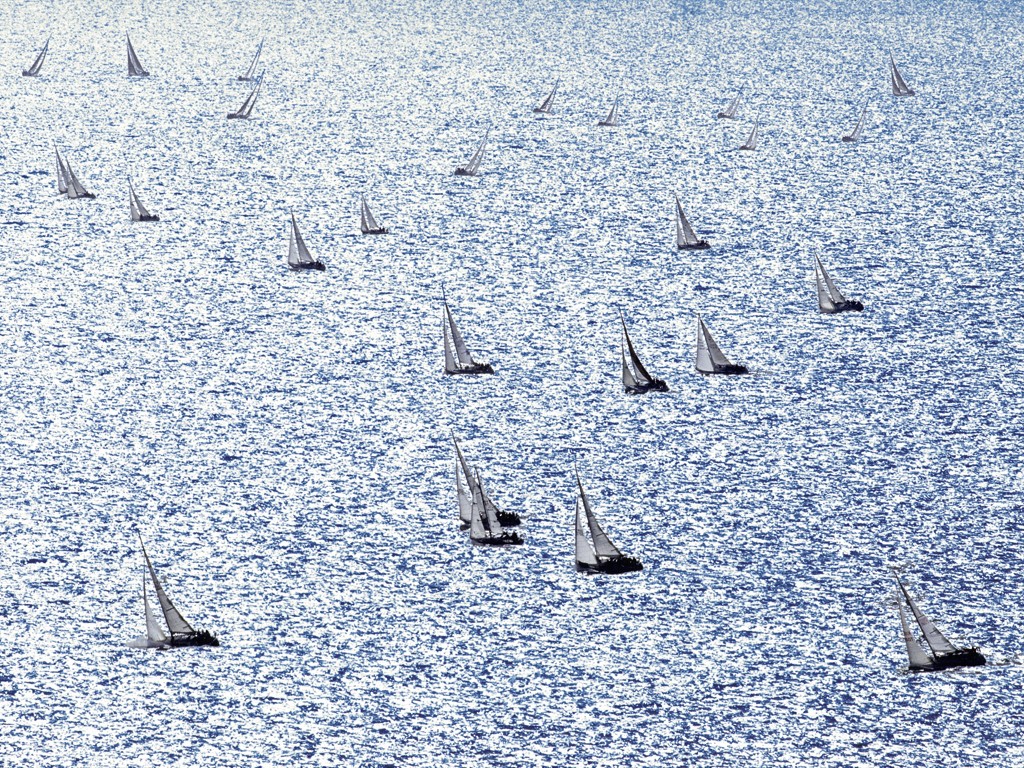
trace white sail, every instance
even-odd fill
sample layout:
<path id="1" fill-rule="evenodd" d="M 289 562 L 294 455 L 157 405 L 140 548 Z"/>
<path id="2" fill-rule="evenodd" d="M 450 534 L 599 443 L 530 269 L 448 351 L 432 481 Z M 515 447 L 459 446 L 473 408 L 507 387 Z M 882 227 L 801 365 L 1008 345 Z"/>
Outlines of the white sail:
<path id="1" fill-rule="evenodd" d="M 179 634 L 195 634 L 195 631 L 173 604 L 165 592 L 156 574 L 143 544 L 142 547 L 147 567 L 169 630 L 172 636 Z"/>
<path id="2" fill-rule="evenodd" d="M 450 323 L 446 312 L 442 322 L 443 330 L 445 365 L 446 373 L 454 373 L 458 371 L 459 367 L 452 350 L 452 344 L 450 334 Z"/>
<path id="3" fill-rule="evenodd" d="M 899 96 L 903 96 L 914 95 L 914 91 L 909 88 L 895 64 L 892 54 L 890 52 L 890 71 L 893 94 Z"/>
<path id="4" fill-rule="evenodd" d="M 162 644 L 167 643 L 168 639 L 155 616 L 151 610 L 148 600 L 146 580 L 144 573 L 143 578 L 143 587 L 144 609 L 146 621 L 147 639 L 150 643 L 157 644 Z"/>
<path id="5" fill-rule="evenodd" d="M 556 80 L 555 84 L 551 91 L 543 101 L 540 106 L 534 109 L 534 112 L 539 113 L 550 113 L 552 109 L 553 101 L 557 91 L 560 80 Z"/>
<path id="6" fill-rule="evenodd" d="M 628 347 L 629 355 L 635 370 L 635 381 L 637 381 L 642 385 L 650 384 L 654 379 L 641 362 L 633 346 L 624 322 L 624 317 L 620 314 L 620 318 L 626 346 Z"/>
<path id="7" fill-rule="evenodd" d="M 601 126 L 613 127 L 619 125 L 618 114 L 620 97 L 617 95 L 611 108 L 607 116 L 604 120 L 599 122 L 600 127 Z"/>
<path id="8" fill-rule="evenodd" d="M 836 307 L 830 295 L 827 287 L 822 277 L 824 269 L 819 260 L 815 256 L 815 276 L 817 295 L 820 311 L 826 313 L 831 313 L 835 311 Z"/>
<path id="9" fill-rule="evenodd" d="M 471 523 L 473 483 L 473 477 L 461 451 L 460 446 L 453 436 L 456 452 L 456 480 L 460 519 L 466 523 Z"/>
<path id="10" fill-rule="evenodd" d="M 479 498 L 483 508 L 483 518 L 486 522 L 486 526 L 492 536 L 500 536 L 505 532 L 497 517 L 498 509 L 490 500 L 485 491 L 479 471 L 475 471 L 475 480 L 476 490 L 479 494 Z"/>
<path id="11" fill-rule="evenodd" d="M 759 120 L 755 120 L 755 123 L 751 131 L 745 144 L 740 148 L 746 150 L 752 150 L 756 149 L 758 142 Z"/>
<path id="12" fill-rule="evenodd" d="M 140 221 L 151 216 L 147 209 L 143 205 L 139 199 L 129 178 L 129 185 L 131 217 L 133 221 Z"/>
<path id="13" fill-rule="evenodd" d="M 457 370 L 458 366 L 472 366 L 476 364 L 456 325 L 450 309 L 445 299 L 444 304 L 445 323 L 447 328 L 446 341 L 447 343 L 449 333 L 451 341 L 454 345 L 457 362 L 457 366 L 450 367 L 448 358 L 450 354 L 450 349 L 446 342 L 446 370 L 452 371 Z"/>
<path id="14" fill-rule="evenodd" d="M 849 141 L 854 142 L 858 140 L 863 129 L 866 113 L 867 103 L 865 103 L 854 130 L 848 135 L 843 138 Z"/>
<path id="15" fill-rule="evenodd" d="M 899 590 L 896 594 L 897 603 L 901 624 L 903 634 L 911 667 L 925 667 L 932 663 L 932 660 L 914 637 L 910 629 Z M 902 590 L 902 583 L 899 588 Z"/>
<path id="16" fill-rule="evenodd" d="M 824 309 L 829 308 L 822 301 L 822 288 L 821 283 L 824 282 L 824 288 L 832 305 L 830 309 L 834 309 L 836 305 L 846 302 L 846 300 L 833 281 L 818 258 L 815 257 L 816 264 L 821 276 L 819 284 L 819 308 Z"/>
<path id="17" fill-rule="evenodd" d="M 38 76 L 48 51 L 48 46 L 51 38 L 48 38 L 40 52 L 37 56 L 30 68 L 22 72 L 23 76 Z"/>
<path id="18" fill-rule="evenodd" d="M 95 196 L 90 194 L 79 181 L 75 175 L 69 161 L 65 161 L 65 167 L 67 175 L 67 195 L 69 199 L 90 198 Z"/>
<path id="19" fill-rule="evenodd" d="M 361 230 L 364 235 L 372 231 L 381 229 L 378 224 L 367 204 L 364 196 L 361 196 Z"/>
<path id="20" fill-rule="evenodd" d="M 622 382 L 624 387 L 630 388 L 634 388 L 638 386 L 637 380 L 630 369 L 627 363 L 624 344 L 623 344 L 621 352 L 622 352 Z"/>
<path id="21" fill-rule="evenodd" d="M 728 366 L 732 364 L 718 346 L 698 314 L 697 341 L 697 354 L 696 367 L 699 372 L 713 373 L 717 366 Z"/>
<path id="22" fill-rule="evenodd" d="M 253 80 L 253 76 L 261 55 L 265 39 L 265 38 L 261 40 L 248 68 L 244 75 L 239 77 L 238 79 L 244 81 L 249 81 Z"/>
<path id="23" fill-rule="evenodd" d="M 731 119 L 735 118 L 736 116 L 740 99 L 740 94 L 737 94 L 731 101 L 727 108 L 723 111 L 719 113 L 719 117 Z"/>
<path id="24" fill-rule="evenodd" d="M 596 555 L 598 559 L 616 557 L 620 557 L 621 553 L 604 532 L 593 513 L 583 488 L 577 470 L 577 479 L 580 496 L 585 512 L 588 526 Z"/>
<path id="25" fill-rule="evenodd" d="M 64 162 L 60 155 L 58 150 L 55 149 L 57 165 L 57 179 L 59 194 L 65 195 L 69 192 L 68 176 L 68 172 Z"/>
<path id="26" fill-rule="evenodd" d="M 934 654 L 941 654 L 954 652 L 961 650 L 949 641 L 938 629 L 920 610 L 897 575 L 897 582 L 915 619 L 920 627 L 926 641 Z"/>
<path id="27" fill-rule="evenodd" d="M 135 51 L 129 36 L 126 33 L 127 46 L 128 68 L 128 76 L 143 77 L 149 76 L 149 72 L 143 68 Z"/>
<path id="28" fill-rule="evenodd" d="M 581 564 L 594 566 L 598 564 L 598 559 L 594 550 L 587 537 L 587 533 L 583 526 L 580 514 L 580 498 L 578 497 L 576 501 L 575 518 L 575 551 L 576 561 Z"/>
<path id="29" fill-rule="evenodd" d="M 474 176 L 477 173 L 482 161 L 487 140 L 489 136 L 489 129 L 486 130 L 483 138 L 467 164 L 461 170 L 464 175 Z"/>
<path id="30" fill-rule="evenodd" d="M 289 241 L 288 264 L 291 266 L 298 266 L 315 263 L 315 259 L 311 255 L 304 241 L 298 228 L 294 214 L 291 214 L 291 228 Z"/>
<path id="31" fill-rule="evenodd" d="M 682 248 L 689 246 L 696 245 L 699 240 L 687 219 L 679 201 L 678 196 L 675 197 L 676 207 L 676 223 L 677 247 Z"/>
<path id="32" fill-rule="evenodd" d="M 470 526 L 470 535 L 472 539 L 479 539 L 486 538 L 488 534 L 488 529 L 485 521 L 486 517 L 482 495 L 479 485 L 474 483 L 472 487 L 471 515 Z"/>
<path id="33" fill-rule="evenodd" d="M 256 86 L 254 87 L 237 112 L 229 114 L 229 117 L 240 119 L 249 119 L 255 104 L 262 85 L 262 73 Z"/>

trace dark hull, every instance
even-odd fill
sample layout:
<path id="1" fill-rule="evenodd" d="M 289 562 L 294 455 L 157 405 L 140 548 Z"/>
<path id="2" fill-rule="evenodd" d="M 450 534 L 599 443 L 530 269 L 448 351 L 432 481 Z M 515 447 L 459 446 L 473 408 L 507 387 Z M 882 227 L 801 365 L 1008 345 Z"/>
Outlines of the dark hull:
<path id="1" fill-rule="evenodd" d="M 623 386 L 627 394 L 644 394 L 650 392 L 669 392 L 667 384 L 662 380 L 656 379 L 646 385 L 630 386 Z"/>
<path id="2" fill-rule="evenodd" d="M 539 107 L 532 109 L 533 113 L 540 114 L 547 114 L 551 111 Z"/>
<path id="3" fill-rule="evenodd" d="M 494 369 L 490 364 L 485 363 L 472 366 L 467 366 L 453 371 L 445 369 L 445 375 L 467 375 L 490 374 L 494 374 Z"/>
<path id="4" fill-rule="evenodd" d="M 729 365 L 716 365 L 713 371 L 706 371 L 698 369 L 698 372 L 704 375 L 738 375 L 749 374 L 747 366 L 731 364 Z"/>
<path id="5" fill-rule="evenodd" d="M 615 127 L 619 124 L 616 122 L 599 121 L 598 126 L 605 127 Z"/>
<path id="6" fill-rule="evenodd" d="M 290 269 L 297 271 L 313 270 L 316 271 L 325 271 L 326 267 L 322 262 L 316 261 L 308 264 L 289 265 Z"/>
<path id="7" fill-rule="evenodd" d="M 376 229 L 365 229 L 361 230 L 363 235 L 377 235 L 388 234 L 389 230 L 386 228 L 380 228 Z"/>
<path id="8" fill-rule="evenodd" d="M 861 302 L 854 300 L 850 300 L 837 304 L 833 310 L 818 310 L 824 314 L 834 314 L 855 311 L 859 312 L 864 310 L 864 306 Z"/>
<path id="9" fill-rule="evenodd" d="M 894 93 L 894 96 L 901 97 L 909 96 L 913 96 L 917 94 L 916 93 L 913 89 L 908 89 L 908 93 Z"/>
<path id="10" fill-rule="evenodd" d="M 704 240 L 700 240 L 694 244 L 677 245 L 677 250 L 700 250 L 709 249 L 710 245 L 708 241 Z"/>
<path id="11" fill-rule="evenodd" d="M 226 118 L 230 120 L 233 119 L 248 119 L 248 117 L 244 115 L 237 113 L 228 113 Z"/>
<path id="12" fill-rule="evenodd" d="M 736 115 L 730 115 L 723 111 L 720 111 L 716 116 L 717 118 L 726 119 L 736 119 Z"/>
<path id="13" fill-rule="evenodd" d="M 744 151 L 753 151 L 757 148 L 744 145 L 740 147 L 739 146 L 739 150 Z"/>
<path id="14" fill-rule="evenodd" d="M 507 532 L 499 536 L 490 536 L 479 538 L 470 538 L 474 544 L 485 546 L 506 546 L 521 545 L 525 542 L 517 532 Z"/>
<path id="15" fill-rule="evenodd" d="M 254 82 L 257 78 L 242 76 L 238 76 L 235 78 L 239 81 L 246 82 Z"/>
<path id="16" fill-rule="evenodd" d="M 454 172 L 456 176 L 473 176 L 474 174 L 468 171 L 463 167 L 459 167 Z"/>
<path id="17" fill-rule="evenodd" d="M 85 193 L 87 194 L 79 195 L 74 198 L 67 198 L 73 200 L 78 199 L 76 200 L 87 199 L 95 199 L 97 195 L 90 193 Z"/>
<path id="18" fill-rule="evenodd" d="M 986 658 L 975 648 L 961 650 L 935 657 L 931 664 L 916 666 L 912 665 L 908 668 L 913 672 L 936 671 L 957 667 L 980 666 L 986 665 Z"/>
<path id="19" fill-rule="evenodd" d="M 219 647 L 219 642 L 217 638 L 209 632 L 205 631 L 201 631 L 191 635 L 173 635 L 168 643 L 170 647 L 198 647 L 202 646 Z"/>
<path id="20" fill-rule="evenodd" d="M 576 570 L 581 573 L 598 574 L 617 574 L 641 571 L 643 567 L 640 561 L 634 558 L 626 556 L 620 556 L 622 557 L 605 560 L 595 565 L 576 562 Z"/>
<path id="21" fill-rule="evenodd" d="M 38 75 L 38 73 L 33 73 L 28 70 L 23 70 L 22 72 L 22 76 L 31 77 L 39 76 Z"/>
<path id="22" fill-rule="evenodd" d="M 144 222 L 154 222 L 160 220 L 158 215 L 144 215 L 139 217 L 137 221 Z"/>
<path id="23" fill-rule="evenodd" d="M 851 143 L 857 141 L 855 140 L 857 139 L 852 136 L 843 136 L 842 139 L 843 142 L 849 142 Z"/>

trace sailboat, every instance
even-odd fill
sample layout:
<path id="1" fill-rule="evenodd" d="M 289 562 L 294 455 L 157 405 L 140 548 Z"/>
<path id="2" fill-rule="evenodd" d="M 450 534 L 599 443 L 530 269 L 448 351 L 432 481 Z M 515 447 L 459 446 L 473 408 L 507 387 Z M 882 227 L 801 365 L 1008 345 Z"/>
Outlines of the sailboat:
<path id="1" fill-rule="evenodd" d="M 859 301 L 846 299 L 836 286 L 818 258 L 815 255 L 815 274 L 819 312 L 825 314 L 832 314 L 850 311 L 863 311 L 864 305 Z"/>
<path id="2" fill-rule="evenodd" d="M 619 104 L 620 98 L 617 93 L 613 104 L 606 118 L 598 123 L 599 126 L 608 127 L 614 127 L 619 125 Z"/>
<path id="3" fill-rule="evenodd" d="M 312 257 L 304 241 L 298 228 L 294 213 L 291 213 L 291 225 L 289 241 L 288 262 L 289 267 L 294 270 L 310 270 L 325 271 L 325 265 Z"/>
<path id="4" fill-rule="evenodd" d="M 255 79 L 254 74 L 261 55 L 265 39 L 261 39 L 261 40 L 248 68 L 244 75 L 237 76 L 236 80 L 241 81 L 250 82 Z"/>
<path id="5" fill-rule="evenodd" d="M 575 550 L 576 570 L 585 573 L 593 573 L 616 574 L 639 571 L 644 567 L 639 560 L 622 554 L 603 530 L 595 517 L 582 485 L 578 470 L 576 468 L 576 476 L 579 494 L 576 501 L 575 516 Z M 582 524 L 585 518 L 586 527 Z M 581 519 L 581 507 L 583 514 Z"/>
<path id="6" fill-rule="evenodd" d="M 48 51 L 48 46 L 51 38 L 47 38 L 46 42 L 34 61 L 30 68 L 22 71 L 23 76 L 33 77 L 38 76 Z"/>
<path id="7" fill-rule="evenodd" d="M 470 525 L 470 538 L 473 543 L 492 546 L 523 545 L 523 539 L 516 531 L 506 531 L 497 518 L 496 509 L 493 505 L 488 505 L 485 501 L 486 495 L 478 471 L 475 475 L 471 490 Z"/>
<path id="8" fill-rule="evenodd" d="M 700 250 L 710 248 L 708 241 L 697 237 L 682 209 L 678 196 L 676 196 L 675 201 L 676 205 L 675 218 L 677 245 L 677 250 Z"/>
<path id="9" fill-rule="evenodd" d="M 472 521 L 472 503 L 477 474 L 471 470 L 462 453 L 459 445 L 453 434 L 453 440 L 456 452 L 456 469 L 455 473 L 460 520 L 463 528 L 470 528 Z M 497 507 L 481 487 L 480 493 L 485 510 L 483 514 L 486 518 L 489 508 L 502 527 L 509 527 L 521 525 L 521 519 L 518 514 L 504 511 Z"/>
<path id="10" fill-rule="evenodd" d="M 485 147 L 489 134 L 488 128 L 484 136 L 476 150 L 466 165 L 458 167 L 455 172 L 455 175 L 462 176 L 476 176 L 483 157 Z"/>
<path id="11" fill-rule="evenodd" d="M 842 137 L 842 142 L 855 142 L 859 139 L 863 129 L 866 114 L 866 110 L 868 105 L 866 101 L 854 130 L 851 133 Z"/>
<path id="12" fill-rule="evenodd" d="M 149 77 L 149 72 L 143 68 L 130 39 L 126 32 L 127 46 L 128 76 L 133 77 Z"/>
<path id="13" fill-rule="evenodd" d="M 908 653 L 910 671 L 933 671 L 962 666 L 982 666 L 986 664 L 986 660 L 977 647 L 962 648 L 949 641 L 921 611 L 907 590 L 894 568 L 893 571 L 897 584 L 896 598 L 902 630 Z M 912 633 L 907 616 L 908 607 L 923 635 L 923 639 L 930 652 L 930 655 Z"/>
<path id="14" fill-rule="evenodd" d="M 731 101 L 725 110 L 719 111 L 715 117 L 725 119 L 736 119 L 737 115 L 738 106 L 740 99 L 740 94 L 738 93 Z"/>
<path id="15" fill-rule="evenodd" d="M 556 94 L 560 81 L 557 79 L 555 85 L 547 96 L 539 106 L 533 109 L 533 113 L 538 113 L 549 114 L 552 110 L 553 100 Z"/>
<path id="16" fill-rule="evenodd" d="M 70 165 L 70 162 L 62 158 L 58 150 L 55 149 L 57 162 L 58 188 L 60 194 L 66 195 L 68 199 L 93 199 L 97 196 L 87 191 L 75 175 Z"/>
<path id="17" fill-rule="evenodd" d="M 241 106 L 236 112 L 227 113 L 227 119 L 249 119 L 262 85 L 263 77 L 262 71 L 256 85 L 251 91 Z"/>
<path id="18" fill-rule="evenodd" d="M 364 195 L 361 195 L 361 215 L 360 213 L 361 222 L 360 226 L 362 234 L 379 235 L 388 233 L 388 229 L 380 226 L 371 212 L 366 202 Z"/>
<path id="19" fill-rule="evenodd" d="M 662 392 L 667 392 L 668 388 L 666 382 L 651 375 L 644 366 L 636 353 L 624 321 L 624 317 L 620 310 L 620 319 L 622 323 L 623 341 L 621 348 L 622 380 L 626 393 L 631 394 L 642 394 L 653 391 Z M 626 349 L 633 367 L 627 362 Z"/>
<path id="20" fill-rule="evenodd" d="M 69 190 L 68 181 L 68 170 L 59 152 L 55 147 L 56 160 L 57 166 L 57 177 L 58 193 L 61 195 L 67 195 Z"/>
<path id="21" fill-rule="evenodd" d="M 475 362 L 457 327 L 447 301 L 443 295 L 443 331 L 445 364 L 444 373 L 448 375 L 493 374 L 494 370 L 490 364 Z"/>
<path id="22" fill-rule="evenodd" d="M 759 128 L 759 119 L 757 119 L 749 135 L 747 140 L 743 145 L 739 147 L 740 150 L 749 151 L 757 149 Z"/>
<path id="23" fill-rule="evenodd" d="M 890 51 L 890 77 L 893 95 L 902 97 L 915 95 L 915 91 L 908 87 L 900 72 L 896 66 Z"/>
<path id="24" fill-rule="evenodd" d="M 698 313 L 697 338 L 696 369 L 699 373 L 708 375 L 715 374 L 735 375 L 749 373 L 746 366 L 731 363 L 715 342 L 699 314 Z"/>
<path id="25" fill-rule="evenodd" d="M 209 632 L 204 630 L 198 631 L 194 629 L 173 604 L 163 588 L 148 557 L 140 535 L 140 540 L 147 569 L 168 629 L 166 633 L 150 609 L 147 593 L 145 575 L 143 577 L 143 598 L 147 632 L 146 636 L 129 642 L 129 646 L 139 648 L 162 648 L 200 646 L 219 646 L 219 640 Z"/>
<path id="26" fill-rule="evenodd" d="M 139 199 L 129 176 L 129 191 L 131 220 L 138 222 L 148 222 L 159 221 L 159 216 L 151 213 L 145 208 Z"/>

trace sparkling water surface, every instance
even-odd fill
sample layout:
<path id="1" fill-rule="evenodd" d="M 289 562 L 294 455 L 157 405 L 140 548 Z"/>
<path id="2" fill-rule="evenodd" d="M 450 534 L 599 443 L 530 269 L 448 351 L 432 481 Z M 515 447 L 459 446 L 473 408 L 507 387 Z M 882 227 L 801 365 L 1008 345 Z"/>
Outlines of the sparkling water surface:
<path id="1" fill-rule="evenodd" d="M 445 2 L 15 2 L 1 13 L 8 33 L 0 41 L 0 288 L 4 297 L 0 580 L 0 762 L 6 765 L 87 766 L 1024 766 L 1019 628 L 1024 625 L 1021 553 L 1022 330 L 1020 256 L 1024 18 L 1016 3 L 889 3 Z M 888 564 L 905 567 L 912 590 L 947 635 L 981 646 L 989 667 L 910 676 L 899 631 Z M 184 616 L 219 635 L 221 648 L 154 652 L 124 646 L 144 631 L 137 529 Z M 501 506 L 524 515 L 525 547 L 476 549 L 458 528 L 451 430 Z M 638 575 L 587 578 L 572 569 L 573 460 L 612 539 L 646 566 Z M 462 381 L 442 377 L 441 286 L 471 347 L 498 375 Z M 620 308 L 642 358 L 670 393 L 628 398 L 619 384 Z M 750 377 L 701 377 L 693 371 L 697 311 L 729 357 L 752 368 Z M 816 313 L 813 255 L 867 311 L 835 317 Z M 265 85 L 250 121 L 228 121 L 251 87 L 237 80 L 264 34 Z M 285 267 L 289 211 L 327 272 L 298 275 Z M 55 195 L 54 142 L 96 200 L 71 202 Z M 676 252 L 672 226 L 674 192 L 711 251 Z M 489 127 L 491 139 L 479 178 L 453 177 Z M 392 235 L 358 235 L 359 192 Z M 890 49 L 917 97 L 892 98 L 886 68 Z M 129 221 L 127 175 L 160 223 Z M 124 32 L 153 76 L 126 78 Z M 48 34 L 53 38 L 41 78 L 21 78 Z M 842 144 L 866 99 L 868 120 L 860 143 Z M 736 151 L 759 116 L 762 143 L 755 153 Z M 713 118 L 741 88 L 740 120 Z M 552 115 L 530 111 L 561 78 Z M 619 92 L 622 125 L 597 128 Z"/>

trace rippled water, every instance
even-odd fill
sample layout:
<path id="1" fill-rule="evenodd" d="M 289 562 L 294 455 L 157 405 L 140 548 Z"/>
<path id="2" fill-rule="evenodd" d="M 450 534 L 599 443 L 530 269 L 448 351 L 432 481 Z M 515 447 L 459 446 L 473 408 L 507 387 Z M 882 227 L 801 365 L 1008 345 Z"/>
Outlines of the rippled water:
<path id="1" fill-rule="evenodd" d="M 1020 719 L 1022 413 L 1020 118 L 1024 19 L 1015 4 L 725 3 L 604 2 L 184 3 L 12 3 L 3 13 L 9 33 L 0 42 L 0 262 L 3 411 L 0 624 L 0 760 L 10 765 L 1005 766 L 1024 764 Z M 913 589 L 948 635 L 980 644 L 990 667 L 908 676 L 888 564 L 906 566 Z M 527 546 L 505 551 L 473 548 L 457 527 L 451 429 L 501 505 L 524 514 Z M 123 644 L 143 632 L 136 527 L 185 616 L 220 635 L 218 650 L 136 651 Z M 572 568 L 573 459 L 611 536 L 646 569 L 625 578 L 581 577 Z M 498 375 L 459 382 L 441 377 L 440 294 L 443 284 L 470 344 Z M 627 398 L 618 383 L 620 307 L 645 363 L 672 388 L 667 395 Z M 692 371 L 696 311 L 751 377 L 703 378 Z M 813 254 L 868 311 L 829 318 L 815 312 Z M 264 34 L 266 82 L 251 122 L 226 121 L 249 92 L 238 76 Z M 327 272 L 294 275 L 284 265 L 289 210 Z M 55 196 L 52 141 L 98 199 L 75 203 Z M 673 250 L 672 194 L 678 193 L 710 252 Z M 452 177 L 488 126 L 493 140 L 478 179 Z M 358 193 L 365 191 L 389 237 L 358 237 Z M 125 190 L 128 173 L 160 224 L 131 224 Z M 887 88 L 889 48 L 918 97 L 896 101 Z M 124 30 L 153 77 L 132 82 L 124 75 Z M 38 80 L 19 77 L 49 33 L 52 52 Z M 623 125 L 610 131 L 595 126 L 621 90 Z M 735 152 L 758 115 L 763 141 L 756 153 Z M 562 79 L 553 115 L 531 114 L 557 77 Z M 869 99 L 864 141 L 840 143 Z M 742 86 L 740 121 L 712 118 Z"/>

